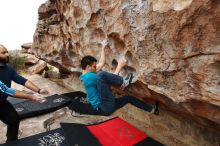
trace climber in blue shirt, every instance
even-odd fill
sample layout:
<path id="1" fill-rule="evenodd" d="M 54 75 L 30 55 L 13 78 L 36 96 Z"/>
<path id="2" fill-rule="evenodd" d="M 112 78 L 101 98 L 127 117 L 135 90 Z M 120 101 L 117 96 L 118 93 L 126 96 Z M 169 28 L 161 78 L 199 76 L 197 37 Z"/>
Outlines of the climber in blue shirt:
<path id="1" fill-rule="evenodd" d="M 127 64 L 127 60 L 124 58 L 119 61 L 115 71 L 114 73 L 104 72 L 106 71 L 101 71 L 105 64 L 105 48 L 107 44 L 107 40 L 102 42 L 101 56 L 99 61 L 97 64 L 97 61 L 95 57 L 89 55 L 82 58 L 81 62 L 82 72 L 82 76 L 81 74 L 80 78 L 82 81 L 87 94 L 87 98 L 90 103 L 94 109 L 98 111 L 102 114 L 104 115 L 108 115 L 115 111 L 116 109 L 120 108 L 125 105 L 125 104 L 130 103 L 139 108 L 143 109 L 143 110 L 151 112 L 157 115 L 159 114 L 159 104 L 153 105 L 152 106 L 145 103 L 132 96 L 128 96 L 128 95 L 117 98 L 113 95 L 111 89 L 111 85 L 125 88 L 126 87 L 131 83 L 133 77 L 133 73 L 128 73 L 127 77 L 124 78 L 118 75 L 123 67 Z"/>
<path id="2" fill-rule="evenodd" d="M 0 99 L 0 117 L 1 121 L 5 123 L 7 126 L 7 135 L 6 133 L 7 138 L 7 142 L 10 141 L 16 140 L 18 135 L 19 124 L 20 122 L 19 117 L 16 111 L 12 105 L 11 104 L 11 103 L 6 100 L 8 96 L 14 96 L 20 98 L 24 98 L 31 99 L 37 101 L 42 101 L 42 99 L 24 93 L 10 88 L 11 86 L 11 81 L 13 81 L 26 87 L 33 91 L 37 92 L 40 94 L 48 94 L 48 90 L 38 88 L 37 86 L 30 81 L 21 76 L 17 74 L 15 70 L 8 65 L 7 64 L 9 61 L 9 55 L 7 50 L 4 46 L 0 44 L 0 80 L 2 84 L 1 85 L 2 90 L 1 88 Z"/>

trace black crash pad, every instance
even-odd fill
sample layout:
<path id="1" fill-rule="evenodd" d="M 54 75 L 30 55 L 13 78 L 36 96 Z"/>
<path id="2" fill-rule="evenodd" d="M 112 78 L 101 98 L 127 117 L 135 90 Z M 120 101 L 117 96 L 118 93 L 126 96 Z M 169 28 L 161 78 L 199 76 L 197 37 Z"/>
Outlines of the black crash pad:
<path id="1" fill-rule="evenodd" d="M 69 145 L 72 146 L 101 146 L 101 145 L 98 140 L 89 130 L 86 126 L 87 125 L 74 123 L 61 123 L 61 126 L 64 132 L 64 133 Z"/>
<path id="2" fill-rule="evenodd" d="M 95 136 L 91 133 L 90 132 L 85 125 L 81 124 L 65 123 L 61 123 L 61 128 L 56 129 L 46 132 L 24 138 L 11 142 L 6 143 L 4 144 L 0 144 L 0 146 L 101 146 L 101 145 Z"/>
<path id="3" fill-rule="evenodd" d="M 80 114 L 97 115 L 103 115 L 102 113 L 94 109 L 93 108 L 89 102 L 88 101 L 86 97 L 86 94 L 85 93 L 80 91 L 76 91 L 76 92 L 65 93 L 61 95 L 68 97 L 72 100 L 71 104 L 68 106 L 70 110 L 74 111 Z"/>
<path id="4" fill-rule="evenodd" d="M 18 113 L 19 117 L 22 119 L 36 116 L 44 114 L 55 111 L 68 105 L 72 102 L 71 101 L 68 97 L 56 94 L 52 95 L 47 97 L 45 97 L 46 101 L 42 103 L 37 102 L 29 100 L 25 100 L 25 101 L 13 104 L 14 107 Z"/>
<path id="5" fill-rule="evenodd" d="M 66 141 L 63 130 L 60 128 L 46 132 L 35 135 L 21 139 L 11 142 L 6 143 L 4 144 L 0 144 L 0 146 L 69 146 Z"/>

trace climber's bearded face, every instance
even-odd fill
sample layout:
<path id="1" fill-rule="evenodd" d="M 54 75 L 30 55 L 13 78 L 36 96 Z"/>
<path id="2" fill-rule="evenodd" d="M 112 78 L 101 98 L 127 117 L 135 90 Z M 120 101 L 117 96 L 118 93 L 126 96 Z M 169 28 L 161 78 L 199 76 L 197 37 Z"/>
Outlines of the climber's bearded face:
<path id="1" fill-rule="evenodd" d="M 5 64 L 9 62 L 9 54 L 7 50 L 4 46 L 0 45 L 0 63 L 1 63 Z"/>

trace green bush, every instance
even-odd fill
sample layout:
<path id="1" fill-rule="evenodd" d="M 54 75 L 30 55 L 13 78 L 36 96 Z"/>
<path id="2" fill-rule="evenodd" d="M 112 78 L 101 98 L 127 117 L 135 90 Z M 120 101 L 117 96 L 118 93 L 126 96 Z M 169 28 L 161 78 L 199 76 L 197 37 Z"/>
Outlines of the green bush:
<path id="1" fill-rule="evenodd" d="M 25 70 L 25 63 L 27 59 L 25 56 L 18 56 L 20 55 L 16 52 L 12 53 L 10 53 L 9 58 L 9 63 L 16 71 L 21 72 L 24 68 Z"/>

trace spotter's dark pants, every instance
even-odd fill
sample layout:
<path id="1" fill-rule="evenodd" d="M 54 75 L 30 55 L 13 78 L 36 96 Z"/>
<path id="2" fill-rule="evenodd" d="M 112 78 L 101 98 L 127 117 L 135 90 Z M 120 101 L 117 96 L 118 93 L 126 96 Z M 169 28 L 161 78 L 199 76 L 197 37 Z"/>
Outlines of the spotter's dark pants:
<path id="1" fill-rule="evenodd" d="M 7 125 L 7 135 L 6 133 L 7 138 L 7 142 L 15 140 L 17 140 L 18 136 L 18 132 L 20 120 L 18 115 L 16 111 L 12 105 L 11 103 L 6 100 L 2 100 L 4 101 L 0 101 L 0 120 Z"/>

